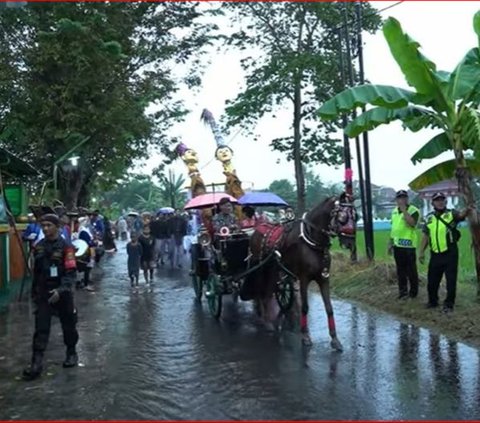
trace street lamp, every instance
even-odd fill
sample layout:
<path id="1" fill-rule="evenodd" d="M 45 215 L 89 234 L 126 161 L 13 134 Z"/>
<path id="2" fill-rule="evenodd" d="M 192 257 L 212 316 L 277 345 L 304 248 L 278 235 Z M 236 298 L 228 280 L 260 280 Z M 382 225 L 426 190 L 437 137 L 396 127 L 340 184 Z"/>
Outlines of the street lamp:
<path id="1" fill-rule="evenodd" d="M 76 156 L 72 157 L 68 159 L 72 165 L 72 166 L 76 167 L 78 165 L 78 161 L 80 158 L 79 156 Z"/>
<path id="2" fill-rule="evenodd" d="M 57 194 L 58 186 L 58 166 L 60 163 L 60 161 L 57 161 L 54 165 L 54 187 L 55 195 Z M 78 162 L 80 158 L 79 156 L 74 156 L 67 159 L 71 164 L 74 167 L 78 166 Z"/>
<path id="3" fill-rule="evenodd" d="M 88 136 L 84 138 L 77 144 L 72 148 L 65 154 L 58 159 L 54 164 L 53 169 L 53 174 L 54 190 L 56 196 L 58 187 L 57 182 L 58 165 L 65 160 L 76 150 L 85 143 L 92 137 Z M 78 162 L 79 156 L 74 156 L 68 159 L 71 163 L 73 166 L 77 166 Z"/>

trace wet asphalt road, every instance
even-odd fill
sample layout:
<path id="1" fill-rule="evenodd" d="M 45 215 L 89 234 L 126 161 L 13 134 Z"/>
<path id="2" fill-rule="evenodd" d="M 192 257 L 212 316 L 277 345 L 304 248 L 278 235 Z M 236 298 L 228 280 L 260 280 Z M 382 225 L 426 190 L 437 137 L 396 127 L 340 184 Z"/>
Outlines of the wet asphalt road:
<path id="1" fill-rule="evenodd" d="M 480 351 L 425 330 L 401 323 L 388 316 L 365 311 L 357 306 L 341 301 L 334 302 L 339 335 L 345 350 L 342 354 L 331 351 L 323 306 L 319 296 L 311 294 L 310 317 L 313 347 L 305 350 L 301 345 L 299 335 L 285 330 L 280 334 L 269 333 L 257 319 L 249 302 L 234 304 L 226 299 L 222 322 L 216 322 L 210 316 L 206 304 L 196 304 L 186 271 L 159 269 L 156 275 L 154 292 L 146 292 L 143 286 L 138 294 L 132 293 L 126 274 L 125 246 L 120 242 L 118 255 L 105 258 L 102 265 L 95 273 L 97 292 L 91 293 L 82 291 L 77 294 L 80 339 L 78 347 L 81 366 L 74 369 L 62 369 L 64 350 L 59 322 L 54 323 L 46 356 L 46 370 L 41 379 L 28 383 L 18 380 L 21 370 L 29 361 L 33 327 L 32 310 L 29 304 L 13 305 L 8 312 L 0 315 L 0 419 L 480 419 Z"/>

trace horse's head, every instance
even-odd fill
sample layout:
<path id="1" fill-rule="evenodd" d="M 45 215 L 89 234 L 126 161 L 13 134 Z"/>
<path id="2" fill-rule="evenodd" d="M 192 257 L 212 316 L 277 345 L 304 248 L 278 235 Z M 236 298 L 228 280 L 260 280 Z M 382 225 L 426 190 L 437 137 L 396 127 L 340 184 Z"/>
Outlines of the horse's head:
<path id="1" fill-rule="evenodd" d="M 356 213 L 355 208 L 352 202 L 348 201 L 341 201 L 333 197 L 333 206 L 330 211 L 330 220 L 329 229 L 331 233 L 331 236 L 344 236 L 348 237 L 350 236 L 354 236 L 355 232 Z"/>
<path id="2" fill-rule="evenodd" d="M 326 199 L 303 216 L 301 226 L 301 236 L 310 246 L 322 248 L 329 245 L 331 237 L 339 236 L 345 234 L 347 228 L 355 217 L 353 207 L 348 204 L 341 203 L 338 198 L 333 196 Z"/>

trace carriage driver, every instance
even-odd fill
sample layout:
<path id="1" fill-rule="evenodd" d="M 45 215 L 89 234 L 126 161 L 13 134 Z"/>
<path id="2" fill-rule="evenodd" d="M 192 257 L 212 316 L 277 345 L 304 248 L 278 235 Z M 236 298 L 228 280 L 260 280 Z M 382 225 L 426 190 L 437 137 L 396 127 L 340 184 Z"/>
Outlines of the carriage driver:
<path id="1" fill-rule="evenodd" d="M 239 228 L 238 223 L 233 211 L 233 205 L 228 197 L 223 197 L 219 202 L 219 206 L 220 212 L 215 215 L 212 221 L 215 234 L 219 234 L 222 227 L 226 227 L 230 229 L 230 230 Z"/>

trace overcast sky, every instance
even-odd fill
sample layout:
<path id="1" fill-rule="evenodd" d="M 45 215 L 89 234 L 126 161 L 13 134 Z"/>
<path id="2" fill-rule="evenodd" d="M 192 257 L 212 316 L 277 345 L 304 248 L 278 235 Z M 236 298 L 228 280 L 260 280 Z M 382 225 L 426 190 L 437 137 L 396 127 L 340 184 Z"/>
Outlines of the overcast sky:
<path id="1" fill-rule="evenodd" d="M 438 2 L 406 1 L 382 13 L 382 17 L 392 16 L 399 20 L 409 35 L 421 44 L 423 53 L 437 64 L 439 69 L 451 71 L 468 49 L 475 46 L 477 42 L 472 26 L 473 15 L 480 7 L 480 2 L 472 1 Z M 221 53 L 211 53 L 211 64 L 206 68 L 201 89 L 196 93 L 185 92 L 185 104 L 192 111 L 184 123 L 172 129 L 172 135 L 180 136 L 189 147 L 196 149 L 199 155 L 202 176 L 207 183 L 224 181 L 221 164 L 213 159 L 215 142 L 211 131 L 204 127 L 199 118 L 203 108 L 210 109 L 218 121 L 224 113 L 226 100 L 234 98 L 243 84 L 243 72 L 239 64 L 240 54 L 232 51 Z M 275 179 L 286 178 L 294 182 L 293 163 L 286 161 L 280 153 L 272 152 L 269 144 L 272 139 L 289 134 L 292 117 L 290 112 L 286 110 L 277 114 L 277 118 L 266 117 L 260 121 L 255 131 L 260 135 L 258 142 L 241 134 L 236 135 L 231 144 L 235 154 L 234 159 L 238 175 L 246 187 L 265 188 Z M 445 154 L 440 160 L 424 162 L 414 167 L 409 158 L 435 133 L 429 130 L 414 134 L 403 130 L 399 123 L 378 128 L 370 133 L 371 182 L 399 189 L 406 187 L 408 182 L 435 163 L 445 159 Z M 401 73 L 391 56 L 381 31 L 374 35 L 364 34 L 364 46 L 365 76 L 372 83 L 394 85 L 407 88 Z M 325 182 L 339 182 L 343 181 L 343 169 L 318 165 L 313 168 Z M 141 171 L 147 173 L 160 161 L 161 157 L 153 157 Z M 186 174 L 186 169 L 179 159 L 172 167 L 176 172 Z M 372 2 L 374 7 L 382 9 L 396 2 Z M 354 161 L 354 180 L 357 176 L 356 160 Z M 351 148 L 354 156 L 354 143 L 352 139 Z M 236 134 L 234 130 L 227 142 Z"/>

